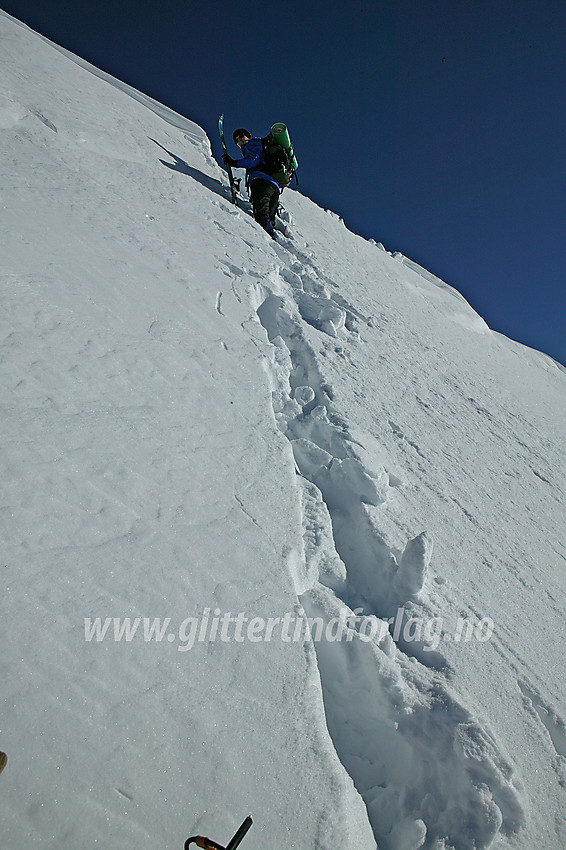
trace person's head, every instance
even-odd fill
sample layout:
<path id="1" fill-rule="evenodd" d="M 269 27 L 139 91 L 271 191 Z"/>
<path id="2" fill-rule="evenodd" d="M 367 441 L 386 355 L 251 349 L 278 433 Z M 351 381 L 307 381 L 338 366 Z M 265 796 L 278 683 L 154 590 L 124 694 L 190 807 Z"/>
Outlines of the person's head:
<path id="1" fill-rule="evenodd" d="M 233 139 L 236 145 L 240 147 L 247 141 L 251 140 L 251 133 L 247 130 L 243 128 L 239 128 L 233 132 Z"/>

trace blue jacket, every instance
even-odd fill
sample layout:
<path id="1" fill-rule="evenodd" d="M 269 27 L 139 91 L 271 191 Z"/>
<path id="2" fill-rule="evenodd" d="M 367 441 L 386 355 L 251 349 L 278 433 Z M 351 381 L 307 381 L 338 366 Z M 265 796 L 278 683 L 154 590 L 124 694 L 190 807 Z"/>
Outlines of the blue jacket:
<path id="1" fill-rule="evenodd" d="M 242 159 L 236 161 L 233 167 L 238 168 L 245 168 L 248 172 L 248 178 L 250 181 L 256 178 L 261 178 L 268 181 L 280 189 L 278 182 L 273 176 L 262 171 L 260 167 L 264 163 L 263 156 L 263 147 L 261 138 L 255 137 L 244 144 L 241 150 L 244 155 Z"/>

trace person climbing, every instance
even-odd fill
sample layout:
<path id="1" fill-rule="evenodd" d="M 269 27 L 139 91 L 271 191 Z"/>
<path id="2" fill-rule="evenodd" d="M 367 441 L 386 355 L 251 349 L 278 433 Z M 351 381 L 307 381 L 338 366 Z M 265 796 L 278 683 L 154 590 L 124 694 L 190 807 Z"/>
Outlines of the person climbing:
<path id="1" fill-rule="evenodd" d="M 250 188 L 250 195 L 255 220 L 261 225 L 272 238 L 276 240 L 275 221 L 281 189 L 276 177 L 261 169 L 265 164 L 263 143 L 261 138 L 252 136 L 250 132 L 242 127 L 233 132 L 234 143 L 242 150 L 243 158 L 237 160 L 230 157 L 227 153 L 223 154 L 223 160 L 232 167 L 246 169 Z"/>

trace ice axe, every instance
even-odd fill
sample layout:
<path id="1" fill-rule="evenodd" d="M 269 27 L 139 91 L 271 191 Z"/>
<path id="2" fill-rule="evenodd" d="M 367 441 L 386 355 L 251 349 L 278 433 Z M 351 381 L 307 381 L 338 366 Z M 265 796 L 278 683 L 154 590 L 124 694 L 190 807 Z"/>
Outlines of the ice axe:
<path id="1" fill-rule="evenodd" d="M 189 850 L 189 845 L 193 842 L 199 847 L 205 850 L 235 850 L 253 823 L 251 816 L 247 816 L 231 839 L 226 847 L 223 846 L 204 836 L 194 836 L 187 839 L 184 845 L 184 850 Z"/>

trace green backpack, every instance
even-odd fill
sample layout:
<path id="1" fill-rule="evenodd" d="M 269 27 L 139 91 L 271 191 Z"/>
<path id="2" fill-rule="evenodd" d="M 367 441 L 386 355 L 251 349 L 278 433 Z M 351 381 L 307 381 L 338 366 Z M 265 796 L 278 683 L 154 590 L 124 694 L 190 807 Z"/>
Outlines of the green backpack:
<path id="1" fill-rule="evenodd" d="M 287 187 L 294 176 L 298 185 L 296 171 L 298 164 L 286 126 L 281 123 L 277 123 L 272 126 L 269 134 L 261 140 L 263 149 L 263 160 L 262 167 L 265 172 L 276 179 L 281 189 Z"/>

